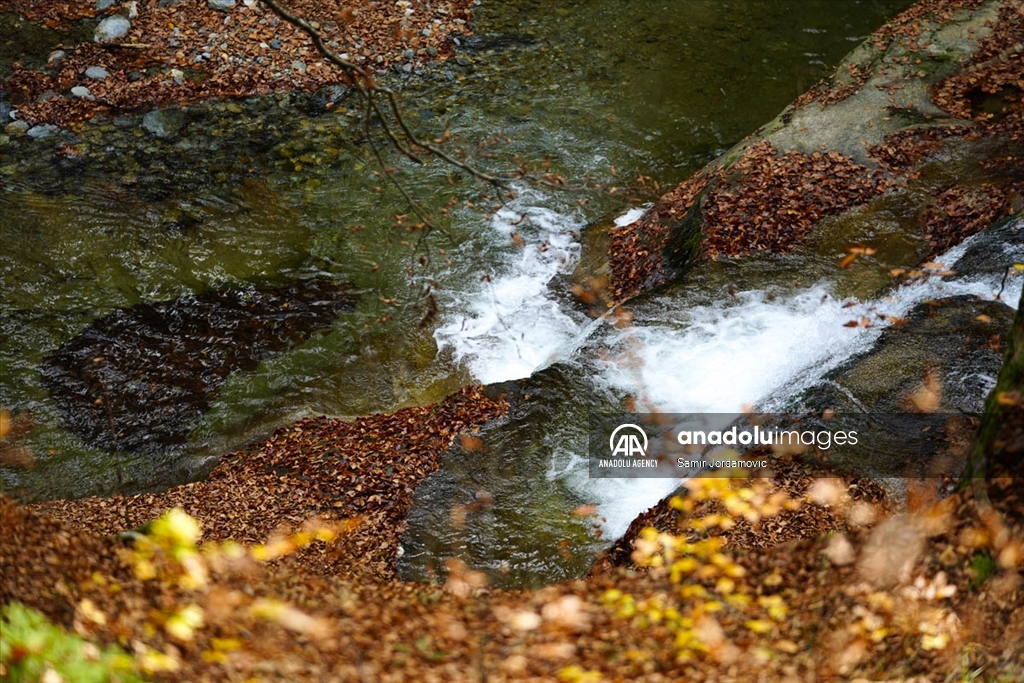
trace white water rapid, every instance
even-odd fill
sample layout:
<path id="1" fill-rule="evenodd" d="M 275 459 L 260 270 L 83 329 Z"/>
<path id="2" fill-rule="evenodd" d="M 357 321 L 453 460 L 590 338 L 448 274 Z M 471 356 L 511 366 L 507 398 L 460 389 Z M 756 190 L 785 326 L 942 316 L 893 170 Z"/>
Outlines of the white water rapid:
<path id="1" fill-rule="evenodd" d="M 600 349 L 581 345 L 591 331 L 593 322 L 566 306 L 565 294 L 550 285 L 556 276 L 572 270 L 580 248 L 572 235 L 582 227 L 580 219 L 542 208 L 513 204 L 490 221 L 496 236 L 507 236 L 525 213 L 532 224 L 527 241 L 505 267 L 473 291 L 450 293 L 449 316 L 434 336 L 482 383 L 521 378 L 555 361 L 578 362 L 581 355 L 588 355 L 595 385 L 611 394 L 637 398 L 637 410 L 682 413 L 731 413 L 803 389 L 854 354 L 866 350 L 888 325 L 880 316 L 901 317 L 922 300 L 966 294 L 992 300 L 1000 289 L 1001 272 L 961 280 L 933 276 L 922 282 L 900 286 L 881 299 L 861 302 L 834 298 L 831 282 L 824 278 L 810 286 L 781 295 L 760 290 L 739 291 L 714 304 L 685 308 L 676 300 L 666 298 L 656 322 L 641 321 L 603 337 Z M 589 479 L 584 443 L 577 452 L 554 452 L 549 477 L 562 477 L 584 499 L 598 503 L 606 537 L 620 536 L 634 517 L 672 491 L 679 483 L 669 479 Z M 1022 279 L 1019 275 L 1009 280 L 1001 298 L 1012 306 L 1019 300 Z M 973 240 L 969 240 L 936 260 L 953 269 Z M 874 323 L 869 327 L 843 325 L 862 316 Z M 635 220 L 640 213 L 634 210 L 618 219 L 621 225 Z"/>

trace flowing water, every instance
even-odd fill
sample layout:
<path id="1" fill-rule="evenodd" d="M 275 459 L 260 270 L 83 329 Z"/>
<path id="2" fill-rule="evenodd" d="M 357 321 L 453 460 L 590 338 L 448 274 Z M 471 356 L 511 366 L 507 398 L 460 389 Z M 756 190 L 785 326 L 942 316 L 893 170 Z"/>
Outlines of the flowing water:
<path id="1" fill-rule="evenodd" d="M 621 533 L 631 518 L 670 490 L 672 481 L 648 480 L 647 487 L 587 479 L 580 448 L 590 409 L 633 398 L 652 410 L 731 411 L 806 382 L 872 342 L 878 331 L 843 328 L 852 311 L 882 309 L 894 315 L 934 292 L 921 290 L 889 303 L 883 281 L 852 279 L 814 253 L 701 266 L 678 288 L 630 306 L 635 323 L 625 330 L 591 319 L 569 293 L 569 278 L 581 254 L 580 234 L 603 216 L 636 217 L 625 192 L 566 192 L 525 185 L 499 208 L 477 198 L 476 185 L 435 162 L 419 167 L 392 155 L 406 191 L 436 215 L 440 229 L 421 239 L 406 201 L 377 174 L 350 111 L 314 118 L 287 97 L 255 103 L 219 103 L 194 110 L 187 131 L 177 141 L 149 141 L 122 120 L 94 122 L 75 140 L 90 161 L 31 166 L 0 146 L 0 274 L 4 297 L 0 309 L 0 407 L 31 415 L 34 427 L 22 441 L 37 457 L 34 470 L 2 469 L 4 488 L 38 498 L 156 489 L 204 474 L 213 458 L 303 414 L 353 416 L 436 400 L 465 383 L 529 379 L 508 386 L 524 398 L 504 422 L 485 431 L 486 454 L 454 452 L 417 495 L 403 572 L 421 578 L 452 553 L 508 574 L 512 582 L 535 582 L 578 574 L 600 543 L 590 522 L 570 515 L 576 505 L 599 502 L 604 538 Z M 576 182 L 585 177 L 606 187 L 624 184 L 641 173 L 666 186 L 681 180 L 773 116 L 909 0 L 702 0 L 549 2 L 521 0 L 481 5 L 476 33 L 455 63 L 403 84 L 410 120 L 424 131 L 449 129 L 482 167 L 508 168 L 522 157 Z M 342 283 L 355 301 L 325 330 L 309 333 L 252 369 L 223 378 L 183 443 L 165 450 L 113 454 L 69 432 L 39 373 L 50 353 L 118 309 L 244 287 L 277 287 L 314 279 Z M 438 530 L 453 505 L 471 499 L 482 488 L 497 501 L 464 529 Z M 891 260 L 912 252 L 896 217 L 870 229 L 892 236 Z M 990 280 L 946 286 L 991 297 L 999 285 Z M 434 293 L 440 310 L 433 315 L 421 294 Z"/>

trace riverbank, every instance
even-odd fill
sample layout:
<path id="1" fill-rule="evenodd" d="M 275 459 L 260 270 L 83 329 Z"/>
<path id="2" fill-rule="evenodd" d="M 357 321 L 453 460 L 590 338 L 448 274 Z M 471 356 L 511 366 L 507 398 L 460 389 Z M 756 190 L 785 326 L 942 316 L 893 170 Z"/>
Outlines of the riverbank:
<path id="1" fill-rule="evenodd" d="M 17 109 L 17 119 L 32 126 L 75 127 L 96 114 L 181 105 L 207 98 L 248 96 L 287 91 L 311 91 L 348 82 L 348 75 L 325 61 L 310 44 L 307 36 L 259 2 L 211 1 L 149 3 L 76 0 L 69 2 L 28 2 L 17 0 L 6 4 L 6 22 L 12 32 L 27 32 L 19 16 L 46 25 L 32 30 L 33 44 L 25 46 L 4 77 L 8 111 Z M 421 2 L 412 0 L 393 4 L 364 3 L 357 6 L 330 2 L 292 2 L 287 6 L 324 34 L 327 48 L 373 74 L 395 71 L 406 74 L 433 60 L 447 61 L 459 43 L 471 34 L 471 0 Z"/>

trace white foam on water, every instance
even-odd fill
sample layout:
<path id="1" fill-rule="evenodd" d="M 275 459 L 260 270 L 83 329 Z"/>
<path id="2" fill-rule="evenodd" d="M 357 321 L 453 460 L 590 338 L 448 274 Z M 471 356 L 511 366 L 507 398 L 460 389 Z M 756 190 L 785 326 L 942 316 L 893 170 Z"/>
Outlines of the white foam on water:
<path id="1" fill-rule="evenodd" d="M 631 209 L 614 220 L 614 224 L 619 227 L 623 227 L 632 223 L 640 219 L 646 212 L 648 208 L 640 207 Z"/>
<path id="2" fill-rule="evenodd" d="M 491 275 L 472 291 L 452 294 L 454 300 L 446 302 L 445 309 L 455 311 L 434 333 L 439 349 L 450 349 L 455 362 L 466 365 L 476 380 L 485 383 L 524 378 L 562 355 L 567 344 L 579 336 L 588 320 L 563 310 L 549 287 L 550 281 L 558 274 L 571 271 L 578 259 L 579 245 L 572 233 L 583 228 L 582 219 L 528 204 L 526 194 L 497 213 L 488 224 L 496 243 L 507 249 L 512 231 L 520 233 L 524 243 L 501 272 Z"/>

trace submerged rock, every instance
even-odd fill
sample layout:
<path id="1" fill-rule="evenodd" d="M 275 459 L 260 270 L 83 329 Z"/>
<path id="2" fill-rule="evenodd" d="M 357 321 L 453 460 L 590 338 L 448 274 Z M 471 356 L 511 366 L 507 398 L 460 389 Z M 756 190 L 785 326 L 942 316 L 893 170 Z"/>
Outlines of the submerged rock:
<path id="1" fill-rule="evenodd" d="M 184 442 L 194 420 L 208 408 L 210 399 L 232 373 L 253 371 L 259 363 L 302 343 L 315 331 L 329 327 L 339 313 L 350 309 L 355 299 L 342 285 L 319 278 L 272 288 L 226 287 L 164 302 L 146 303 L 118 310 L 98 320 L 49 355 L 41 368 L 42 376 L 69 429 L 89 443 L 103 448 L 138 451 Z"/>
<path id="2" fill-rule="evenodd" d="M 145 130 L 159 138 L 171 138 L 178 134 L 187 122 L 187 118 L 183 110 L 176 108 L 168 108 L 149 112 L 143 118 L 142 126 Z"/>

